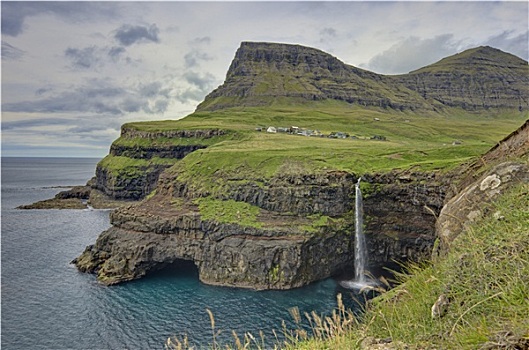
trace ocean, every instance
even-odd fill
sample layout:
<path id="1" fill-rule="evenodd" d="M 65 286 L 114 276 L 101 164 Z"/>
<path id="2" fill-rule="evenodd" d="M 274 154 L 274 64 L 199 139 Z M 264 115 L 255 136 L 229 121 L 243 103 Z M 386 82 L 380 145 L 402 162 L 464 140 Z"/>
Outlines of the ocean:
<path id="1" fill-rule="evenodd" d="M 282 320 L 290 327 L 294 327 L 289 309 L 297 306 L 302 313 L 314 311 L 319 314 L 329 314 L 336 306 L 336 293 L 344 293 L 335 280 L 331 278 L 289 291 L 256 291 L 205 285 L 198 280 L 198 273 L 192 264 L 184 268 L 167 268 L 135 281 L 108 287 L 98 284 L 94 275 L 79 272 L 70 262 L 82 252 L 87 245 L 94 243 L 99 234 L 109 227 L 109 210 L 18 210 L 17 206 L 51 198 L 65 186 L 82 185 L 93 176 L 98 159 L 50 158 L 2 158 L 1 211 L 1 349 L 163 349 L 167 337 L 178 336 L 181 340 L 185 335 L 196 348 L 207 348 L 213 341 L 208 308 L 215 317 L 218 343 L 234 344 L 232 330 L 242 338 L 247 331 L 258 338 L 261 330 L 270 346 L 276 342 L 273 331 L 282 336 Z M 355 308 L 354 296 L 345 291 L 344 297 L 345 303 Z"/>

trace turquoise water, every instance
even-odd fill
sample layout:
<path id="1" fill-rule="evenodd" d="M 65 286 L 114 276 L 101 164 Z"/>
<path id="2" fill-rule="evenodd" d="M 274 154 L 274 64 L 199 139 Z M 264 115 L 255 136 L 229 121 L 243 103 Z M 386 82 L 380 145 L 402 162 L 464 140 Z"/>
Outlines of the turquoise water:
<path id="1" fill-rule="evenodd" d="M 297 305 L 302 312 L 330 313 L 336 305 L 336 293 L 345 292 L 344 298 L 349 305 L 354 306 L 353 295 L 341 289 L 335 279 L 327 279 L 303 288 L 287 291 L 255 291 L 203 285 L 198 279 L 196 268 L 188 265 L 174 266 L 150 275 L 143 279 L 107 288 L 97 283 L 93 275 L 80 273 L 70 263 L 109 226 L 108 210 L 16 210 L 16 206 L 52 197 L 63 189 L 55 186 L 84 184 L 93 175 L 97 159 L 24 158 L 2 158 L 1 290 L 2 298 L 1 346 L 6 349 L 163 349 L 165 340 L 171 336 L 188 337 L 191 343 L 202 349 L 212 342 L 210 323 L 206 308 L 210 309 L 215 316 L 217 330 L 221 331 L 216 340 L 233 344 L 231 330 L 236 331 L 241 337 L 246 331 L 258 336 L 261 329 L 270 345 L 275 340 L 271 330 L 281 331 L 281 321 L 286 320 L 288 326 L 292 326 L 288 309 Z"/>

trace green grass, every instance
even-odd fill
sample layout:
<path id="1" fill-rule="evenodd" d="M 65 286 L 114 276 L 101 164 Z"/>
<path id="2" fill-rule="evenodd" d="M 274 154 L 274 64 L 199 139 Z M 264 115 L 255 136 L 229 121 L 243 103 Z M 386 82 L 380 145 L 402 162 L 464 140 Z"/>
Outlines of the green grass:
<path id="1" fill-rule="evenodd" d="M 210 197 L 196 199 L 195 202 L 198 205 L 201 218 L 206 221 L 211 220 L 220 223 L 230 223 L 244 226 L 260 228 L 263 225 L 256 219 L 260 212 L 259 208 L 243 202 L 239 202 L 232 200 L 225 201 L 213 199 Z"/>
<path id="2" fill-rule="evenodd" d="M 227 182 L 248 181 L 261 185 L 274 176 L 290 172 L 307 174 L 337 170 L 345 171 L 360 175 L 365 173 L 384 172 L 394 169 L 413 168 L 424 171 L 441 169 L 448 170 L 485 152 L 497 142 L 522 124 L 529 114 L 514 112 L 479 114 L 453 109 L 442 114 L 430 112 L 421 113 L 401 112 L 372 108 L 363 108 L 336 101 L 319 101 L 300 105 L 285 103 L 264 107 L 239 107 L 210 112 L 196 112 L 180 120 L 129 123 L 125 127 L 143 131 L 224 129 L 228 134 L 207 139 L 195 138 L 120 138 L 114 142 L 118 145 L 133 147 L 157 147 L 194 144 L 202 144 L 210 147 L 192 153 L 177 163 L 173 171 L 179 173 L 179 179 L 186 182 L 195 189 L 208 192 L 214 195 L 223 194 Z M 254 131 L 259 126 L 298 127 L 321 131 L 325 134 L 340 131 L 355 135 L 357 139 L 334 139 L 262 132 Z M 101 163 L 116 171 L 121 167 L 145 165 L 142 160 L 109 159 Z M 369 139 L 375 135 L 384 135 L 388 141 L 378 141 Z M 451 144 L 456 140 L 462 143 L 455 146 Z"/>
<path id="3" fill-rule="evenodd" d="M 155 157 L 151 159 L 139 159 L 120 156 L 108 155 L 98 163 L 98 166 L 105 168 L 110 174 L 116 177 L 129 177 L 131 178 L 136 176 L 147 169 L 157 165 L 165 165 L 169 166 L 175 164 L 178 160 L 167 158 L 161 158 Z"/>

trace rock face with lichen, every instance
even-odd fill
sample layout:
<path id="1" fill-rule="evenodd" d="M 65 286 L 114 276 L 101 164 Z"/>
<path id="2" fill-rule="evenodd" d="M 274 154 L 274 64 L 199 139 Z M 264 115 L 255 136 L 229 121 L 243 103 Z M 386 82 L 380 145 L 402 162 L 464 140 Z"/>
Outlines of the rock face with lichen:
<path id="1" fill-rule="evenodd" d="M 464 228 L 489 212 L 487 205 L 491 203 L 503 193 L 513 186 L 521 182 L 525 183 L 529 183 L 529 168 L 528 164 L 510 162 L 506 162 L 498 165 L 488 171 L 477 181 L 466 188 L 453 198 L 444 206 L 436 225 L 438 234 L 444 247 L 448 247 L 453 240 L 464 230 Z"/>
<path id="2" fill-rule="evenodd" d="M 516 184 L 529 182 L 529 120 L 524 125 L 500 142 L 476 162 L 469 167 L 471 170 L 461 182 L 467 186 L 448 201 L 442 210 L 436 224 L 436 231 L 444 249 L 448 249 L 452 241 L 463 231 L 465 227 L 484 215 L 489 214 L 488 204 L 492 203 L 497 197 Z M 475 173 L 481 173 L 481 177 L 476 177 Z M 496 164 L 491 169 L 486 168 Z M 511 159 L 513 161 L 504 161 Z"/>

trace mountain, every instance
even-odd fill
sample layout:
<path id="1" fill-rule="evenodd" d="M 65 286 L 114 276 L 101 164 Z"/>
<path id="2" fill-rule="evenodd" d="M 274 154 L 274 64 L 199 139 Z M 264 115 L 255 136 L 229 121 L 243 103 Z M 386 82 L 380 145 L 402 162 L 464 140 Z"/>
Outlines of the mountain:
<path id="1" fill-rule="evenodd" d="M 511 108 L 516 107 L 520 110 L 527 110 L 529 103 L 528 99 L 529 85 L 529 67 L 527 62 L 518 57 L 487 46 L 467 50 L 461 53 L 443 59 L 438 62 L 396 78 L 396 80 L 413 90 L 418 92 L 426 99 L 436 100 L 446 106 L 459 107 L 469 110 L 497 108 Z"/>
<path id="2" fill-rule="evenodd" d="M 208 95 L 196 111 L 209 111 L 238 106 L 268 106 L 286 101 L 301 104 L 311 101 L 334 100 L 344 101 L 353 105 L 388 108 L 399 110 L 434 110 L 446 107 L 460 107 L 466 110 L 476 110 L 492 108 L 515 108 L 521 110 L 529 110 L 529 67 L 526 61 L 507 53 L 488 47 L 481 47 L 468 50 L 407 74 L 396 76 L 381 75 L 349 65 L 322 51 L 298 45 L 251 42 L 243 42 L 237 51 L 229 69 L 224 83 Z"/>

